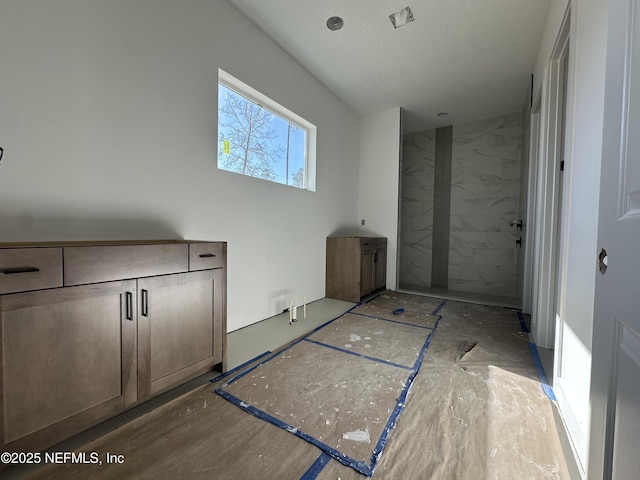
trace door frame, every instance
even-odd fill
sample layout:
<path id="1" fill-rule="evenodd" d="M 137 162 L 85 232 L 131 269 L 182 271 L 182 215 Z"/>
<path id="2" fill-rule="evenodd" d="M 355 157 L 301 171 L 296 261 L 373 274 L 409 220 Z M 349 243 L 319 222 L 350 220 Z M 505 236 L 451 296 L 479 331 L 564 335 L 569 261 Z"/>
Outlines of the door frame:
<path id="1" fill-rule="evenodd" d="M 535 251 L 538 240 L 536 236 L 538 231 L 536 217 L 536 203 L 538 184 L 538 177 L 537 173 L 540 153 L 540 142 L 541 120 L 540 116 L 541 104 L 541 90 L 532 103 L 530 114 L 529 149 L 529 161 L 527 177 L 527 207 L 525 215 L 524 261 L 522 279 L 522 312 L 531 315 L 534 301 L 537 297 L 536 266 L 536 261 Z"/>
<path id="2" fill-rule="evenodd" d="M 535 149 L 537 168 L 537 186 L 535 206 L 535 239 L 533 268 L 532 333 L 537 346 L 549 349 L 554 348 L 556 333 L 559 329 L 556 320 L 556 312 L 561 319 L 564 306 L 561 297 L 557 295 L 559 286 L 562 285 L 563 260 L 566 256 L 562 255 L 561 232 L 566 228 L 567 218 L 557 218 L 563 201 L 560 195 L 560 172 L 558 168 L 560 157 L 570 158 L 568 138 L 562 139 L 563 105 L 563 63 L 569 51 L 570 5 L 565 13 L 542 84 L 540 114 L 538 146 L 533 140 L 530 147 Z M 565 124 L 570 120 L 565 118 Z M 566 129 L 567 133 L 572 129 Z"/>

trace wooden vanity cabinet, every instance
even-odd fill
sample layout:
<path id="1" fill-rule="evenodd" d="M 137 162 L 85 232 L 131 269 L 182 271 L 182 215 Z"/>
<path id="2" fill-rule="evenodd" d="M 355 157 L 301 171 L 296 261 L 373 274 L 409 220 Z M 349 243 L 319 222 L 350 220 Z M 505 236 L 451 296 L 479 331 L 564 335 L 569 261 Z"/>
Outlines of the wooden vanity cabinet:
<path id="1" fill-rule="evenodd" d="M 326 242 L 326 297 L 354 302 L 358 302 L 366 295 L 386 287 L 386 263 L 387 239 L 383 237 L 359 236 L 328 236 Z"/>
<path id="2" fill-rule="evenodd" d="M 223 372 L 226 368 L 226 242 L 159 241 L 155 242 L 108 242 L 104 244 L 16 245 L 0 244 L 0 434 L 4 451 L 38 451 L 51 446 L 93 425 L 214 368 Z"/>
<path id="3" fill-rule="evenodd" d="M 81 430 L 83 426 L 112 415 L 136 401 L 136 323 L 127 317 L 125 297 L 127 293 L 135 290 L 135 280 L 13 294 L 0 296 L 0 308 L 2 343 L 2 410 L 3 444 L 7 449 L 16 450 L 46 447 Z"/>
<path id="4" fill-rule="evenodd" d="M 221 311 L 224 292 L 224 278 L 222 269 L 217 269 L 171 275 L 138 279 L 138 396 L 142 399 L 186 380 L 198 373 L 222 362 L 222 316 L 215 313 Z"/>

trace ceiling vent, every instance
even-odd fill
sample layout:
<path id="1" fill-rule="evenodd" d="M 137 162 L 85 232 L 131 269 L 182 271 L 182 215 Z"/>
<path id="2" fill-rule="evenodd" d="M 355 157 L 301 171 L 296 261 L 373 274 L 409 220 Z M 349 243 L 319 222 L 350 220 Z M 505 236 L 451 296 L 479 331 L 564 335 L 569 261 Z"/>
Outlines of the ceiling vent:
<path id="1" fill-rule="evenodd" d="M 394 28 L 398 28 L 405 25 L 410 22 L 414 21 L 414 17 L 409 6 L 408 6 L 398 12 L 394 13 L 389 16 L 390 20 L 394 27 Z"/>

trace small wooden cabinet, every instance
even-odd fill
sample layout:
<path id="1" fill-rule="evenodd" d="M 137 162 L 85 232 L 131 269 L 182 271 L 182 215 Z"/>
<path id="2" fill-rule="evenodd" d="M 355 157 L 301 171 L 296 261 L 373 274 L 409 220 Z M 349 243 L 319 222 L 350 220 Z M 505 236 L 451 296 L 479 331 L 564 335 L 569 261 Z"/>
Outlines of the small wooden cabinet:
<path id="1" fill-rule="evenodd" d="M 0 432 L 3 451 L 34 451 L 46 448 L 155 395 L 214 368 L 223 372 L 226 368 L 226 242 L 159 241 L 155 242 L 125 242 L 18 245 L 0 244 Z"/>
<path id="2" fill-rule="evenodd" d="M 386 287 L 386 263 L 387 239 L 383 237 L 359 236 L 328 236 L 326 242 L 326 297 L 354 302 L 358 302 L 365 296 L 375 291 Z"/>

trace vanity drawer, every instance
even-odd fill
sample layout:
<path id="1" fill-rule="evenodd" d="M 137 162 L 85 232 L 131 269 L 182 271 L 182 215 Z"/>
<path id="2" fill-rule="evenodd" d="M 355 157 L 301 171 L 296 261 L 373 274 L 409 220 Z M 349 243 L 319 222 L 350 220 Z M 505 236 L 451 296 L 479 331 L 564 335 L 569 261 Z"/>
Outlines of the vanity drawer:
<path id="1" fill-rule="evenodd" d="M 15 249 L 0 249 L 0 294 L 52 288 L 61 287 L 63 279 L 62 270 L 62 248 L 17 248 Z"/>
<path id="2" fill-rule="evenodd" d="M 383 249 L 387 247 L 387 238 L 371 237 L 362 237 L 361 240 L 361 246 L 362 250 L 377 249 Z"/>
<path id="3" fill-rule="evenodd" d="M 64 247 L 64 286 L 93 283 L 186 272 L 188 268 L 188 244 L 150 244 Z"/>
<path id="4" fill-rule="evenodd" d="M 225 258 L 226 258 L 225 252 L 226 242 L 205 242 L 203 243 L 191 243 L 189 246 L 189 270 L 191 271 L 220 268 L 224 267 Z"/>

